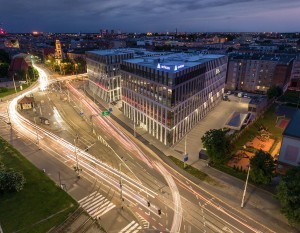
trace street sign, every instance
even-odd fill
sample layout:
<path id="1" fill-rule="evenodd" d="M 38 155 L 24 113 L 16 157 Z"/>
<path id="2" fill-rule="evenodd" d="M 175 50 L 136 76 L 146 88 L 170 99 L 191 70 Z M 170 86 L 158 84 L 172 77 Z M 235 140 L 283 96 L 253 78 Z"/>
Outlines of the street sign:
<path id="1" fill-rule="evenodd" d="M 188 154 L 185 154 L 184 157 L 184 162 L 188 161 Z"/>
<path id="2" fill-rule="evenodd" d="M 103 111 L 102 113 L 101 111 L 101 116 L 109 116 L 110 115 L 110 111 Z"/>

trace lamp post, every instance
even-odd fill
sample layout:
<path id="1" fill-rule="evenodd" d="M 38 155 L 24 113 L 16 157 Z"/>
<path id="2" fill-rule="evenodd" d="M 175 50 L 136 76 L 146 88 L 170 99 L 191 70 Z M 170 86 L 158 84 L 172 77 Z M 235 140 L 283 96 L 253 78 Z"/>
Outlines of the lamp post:
<path id="1" fill-rule="evenodd" d="M 77 178 L 80 178 L 80 171 L 81 171 L 83 170 L 79 168 L 79 163 L 77 151 L 77 147 L 76 144 L 78 139 L 78 135 L 76 135 L 76 138 L 74 140 L 75 152 L 74 150 L 75 154 L 76 162 L 76 167 L 74 167 L 74 169 L 77 173 Z"/>
<path id="2" fill-rule="evenodd" d="M 121 209 L 123 209 L 123 197 L 122 184 L 123 186 L 122 181 L 122 172 L 121 174 L 122 163 L 119 163 L 119 167 L 120 181 L 120 193 L 121 205 Z"/>
<path id="3" fill-rule="evenodd" d="M 14 76 L 15 78 L 15 74 L 13 74 L 13 81 L 15 92 L 16 94 L 17 92 Z"/>
<path id="4" fill-rule="evenodd" d="M 250 164 L 249 164 L 247 176 L 244 190 L 242 199 L 241 208 L 245 207 L 244 206 L 244 201 L 246 193 L 246 192 L 248 181 L 250 170 Z"/>
<path id="5" fill-rule="evenodd" d="M 184 168 L 186 168 L 186 163 L 187 151 L 186 146 L 187 148 L 187 133 L 185 136 L 185 146 L 184 159 Z"/>
<path id="6" fill-rule="evenodd" d="M 11 129 L 12 128 L 10 116 L 9 109 L 9 102 L 7 99 L 7 110 L 8 120 L 7 124 L 10 125 Z"/>

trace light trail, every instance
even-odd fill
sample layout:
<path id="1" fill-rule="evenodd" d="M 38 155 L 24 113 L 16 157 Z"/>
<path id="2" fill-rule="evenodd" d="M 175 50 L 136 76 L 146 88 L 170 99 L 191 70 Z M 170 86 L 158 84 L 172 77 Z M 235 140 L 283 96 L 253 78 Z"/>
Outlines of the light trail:
<path id="1" fill-rule="evenodd" d="M 182 217 L 182 211 L 180 195 L 175 182 L 172 178 L 175 178 L 177 183 L 186 190 L 203 200 L 208 201 L 208 199 L 189 187 L 175 175 L 171 175 L 162 165 L 157 162 L 153 162 L 143 153 L 139 147 L 107 118 L 104 119 L 99 116 L 97 120 L 105 129 L 121 142 L 126 149 L 132 152 L 137 152 L 137 156 L 151 168 L 153 167 L 161 173 L 167 182 L 172 193 L 174 208 L 174 213 L 171 232 L 180 232 Z M 23 131 L 25 135 L 30 135 L 30 138 L 36 138 L 38 130 L 40 138 L 46 139 L 41 142 L 45 144 L 44 146 L 50 149 L 46 143 L 47 138 L 51 140 L 49 141 L 60 147 L 68 149 L 71 152 L 64 156 L 75 162 L 75 146 L 54 134 L 43 129 L 30 122 L 29 120 L 21 116 L 16 110 L 17 101 L 22 98 L 22 97 L 31 93 L 30 90 L 12 100 L 9 106 L 9 110 L 12 122 Z M 118 189 L 119 182 L 117 177 L 121 176 L 119 171 L 99 161 L 89 154 L 77 148 L 78 154 L 81 160 L 81 166 L 86 169 L 87 174 L 90 173 L 100 178 L 105 181 L 116 189 Z M 131 178 L 122 173 L 125 182 L 129 185 L 123 188 L 124 195 L 140 204 L 144 206 L 147 200 L 136 193 L 137 188 L 152 197 L 159 195 Z M 207 205 L 209 205 L 226 215 L 231 219 L 242 225 L 251 231 L 255 232 L 259 232 L 258 230 L 250 226 L 243 221 L 235 217 L 225 209 L 211 202 Z M 98 107 L 94 102 L 90 103 L 86 101 L 84 96 L 73 87 L 74 93 L 77 96 L 91 113 L 100 115 Z M 48 84 L 57 81 L 61 81 L 69 79 L 71 76 L 55 79 L 54 79 L 49 82 L 45 73 L 42 73 L 40 79 L 40 90 L 44 90 Z M 259 224 L 272 232 L 274 232 L 261 224 Z M 36 88 L 31 91 L 37 90 Z"/>
<path id="2" fill-rule="evenodd" d="M 171 228 L 170 232 L 180 232 L 181 225 L 182 221 L 182 211 L 181 200 L 179 192 L 175 182 L 174 181 L 170 173 L 165 169 L 161 163 L 157 162 L 155 162 L 155 164 L 158 170 L 162 172 L 161 173 L 165 174 L 164 178 L 165 178 L 171 190 L 173 200 L 174 208 L 174 214 Z"/>

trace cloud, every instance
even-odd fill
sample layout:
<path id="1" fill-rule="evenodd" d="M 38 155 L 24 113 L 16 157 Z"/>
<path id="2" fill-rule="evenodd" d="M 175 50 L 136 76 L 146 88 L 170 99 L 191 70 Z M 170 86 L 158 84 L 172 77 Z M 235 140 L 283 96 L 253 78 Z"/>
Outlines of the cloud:
<path id="1" fill-rule="evenodd" d="M 286 14 L 287 18 L 296 17 L 294 21 L 299 21 L 300 17 L 296 15 L 289 15 L 287 12 L 292 9 L 300 9 L 300 0 L 189 0 L 83 0 L 16 0 L 10 1 L 0 0 L 0 20 L 13 31 L 31 31 L 31 28 L 39 28 L 44 31 L 72 31 L 77 30 L 92 31 L 96 31 L 100 28 L 116 27 L 125 30 L 147 31 L 147 29 L 155 31 L 166 30 L 169 28 L 174 28 L 178 25 L 185 30 L 190 30 L 194 31 L 199 30 L 206 24 L 212 28 L 205 28 L 213 30 L 221 25 L 226 26 L 224 21 L 229 24 L 236 24 L 241 17 L 246 25 L 241 26 L 254 28 L 254 25 L 247 25 L 245 18 L 257 15 L 263 20 L 264 17 L 274 17 L 274 25 L 280 25 L 276 18 L 275 12 L 281 11 L 283 15 Z"/>

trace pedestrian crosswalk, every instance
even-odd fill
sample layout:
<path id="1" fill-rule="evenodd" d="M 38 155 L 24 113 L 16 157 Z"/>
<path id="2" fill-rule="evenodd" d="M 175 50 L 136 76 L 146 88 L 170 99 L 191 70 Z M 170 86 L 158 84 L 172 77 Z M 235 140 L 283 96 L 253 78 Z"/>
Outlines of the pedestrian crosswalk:
<path id="1" fill-rule="evenodd" d="M 135 233 L 139 232 L 142 228 L 143 227 L 139 226 L 139 224 L 134 221 L 133 221 L 130 223 L 118 232 L 121 233 Z"/>
<path id="2" fill-rule="evenodd" d="M 148 229 L 150 225 L 148 221 L 146 221 L 143 217 L 138 214 L 137 215 L 138 219 L 139 217 L 140 222 L 142 222 L 143 226 L 144 229 Z"/>
<path id="3" fill-rule="evenodd" d="M 100 217 L 108 212 L 115 207 L 115 205 L 106 199 L 106 198 L 96 191 L 91 194 L 85 197 L 78 201 L 80 205 L 89 215 L 95 219 Z"/>

